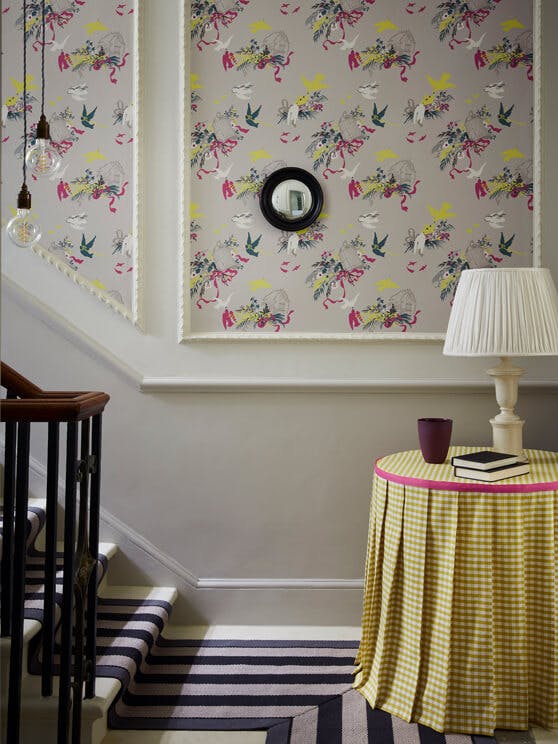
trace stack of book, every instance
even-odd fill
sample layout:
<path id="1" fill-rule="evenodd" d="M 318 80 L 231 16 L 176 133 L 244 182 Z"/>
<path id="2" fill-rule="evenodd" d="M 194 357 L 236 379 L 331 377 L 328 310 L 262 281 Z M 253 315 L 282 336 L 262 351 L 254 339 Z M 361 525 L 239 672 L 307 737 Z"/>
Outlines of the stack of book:
<path id="1" fill-rule="evenodd" d="M 477 452 L 454 456 L 451 461 L 455 476 L 488 482 L 494 482 L 504 479 L 529 474 L 529 463 L 520 456 L 486 450 Z"/>

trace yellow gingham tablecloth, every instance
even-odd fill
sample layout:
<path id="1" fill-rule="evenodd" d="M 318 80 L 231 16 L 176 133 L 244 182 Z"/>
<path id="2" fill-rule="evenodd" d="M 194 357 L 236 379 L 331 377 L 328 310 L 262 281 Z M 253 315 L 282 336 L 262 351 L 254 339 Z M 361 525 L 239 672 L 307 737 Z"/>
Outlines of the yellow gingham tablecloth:
<path id="1" fill-rule="evenodd" d="M 453 447 L 444 465 L 426 465 L 419 450 L 386 456 L 376 463 L 370 515 L 364 598 L 362 639 L 357 659 L 355 686 L 373 707 L 379 707 L 406 720 L 422 723 L 439 731 L 492 735 L 495 728 L 525 730 L 531 724 L 551 728 L 558 726 L 558 454 L 526 449 L 531 468 L 529 475 L 489 484 L 454 477 L 450 461 L 452 455 L 483 449 L 478 447 Z"/>

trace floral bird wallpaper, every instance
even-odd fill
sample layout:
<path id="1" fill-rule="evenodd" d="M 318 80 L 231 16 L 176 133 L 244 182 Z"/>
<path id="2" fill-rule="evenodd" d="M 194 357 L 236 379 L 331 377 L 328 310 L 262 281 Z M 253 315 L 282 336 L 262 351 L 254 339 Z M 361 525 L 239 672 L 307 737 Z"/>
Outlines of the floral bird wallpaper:
<path id="1" fill-rule="evenodd" d="M 131 320 L 138 321 L 138 299 L 136 295 L 138 248 L 134 201 L 137 103 L 135 99 L 135 86 L 137 3 L 117 0 L 47 0 L 45 7 L 45 113 L 49 121 L 52 144 L 62 159 L 59 171 L 49 176 L 37 177 L 28 172 L 27 180 L 32 196 L 32 211 L 40 226 L 42 236 L 36 252 Z M 36 127 L 41 111 L 41 91 L 42 13 L 40 0 L 27 0 L 25 31 L 27 54 L 27 101 L 23 91 L 23 2 L 4 3 L 2 14 L 2 220 L 3 227 L 14 213 L 22 176 L 24 105 L 27 111 L 28 146 L 33 145 Z"/>
<path id="2" fill-rule="evenodd" d="M 468 268 L 529 266 L 533 264 L 533 3 L 529 0 L 366 0 L 270 2 L 251 0 L 192 0 L 190 70 L 190 335 L 331 334 L 351 336 L 444 333 L 461 270 Z M 302 167 L 316 175 L 324 192 L 324 211 L 312 226 L 293 236 L 269 226 L 260 212 L 258 196 L 267 175 L 284 166 Z"/>

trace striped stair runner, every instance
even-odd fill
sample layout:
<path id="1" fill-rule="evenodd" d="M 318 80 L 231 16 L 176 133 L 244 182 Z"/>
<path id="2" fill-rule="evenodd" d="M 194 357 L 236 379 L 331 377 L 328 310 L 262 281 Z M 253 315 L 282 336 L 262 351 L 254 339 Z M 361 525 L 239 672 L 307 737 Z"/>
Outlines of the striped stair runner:
<path id="1" fill-rule="evenodd" d="M 495 741 L 491 737 L 441 734 L 421 725 L 407 723 L 379 710 L 372 710 L 361 695 L 352 689 L 354 662 L 358 641 L 229 640 L 167 639 L 161 634 L 169 618 L 171 604 L 163 599 L 120 599 L 112 597 L 98 597 L 97 675 L 120 679 L 121 691 L 109 710 L 109 726 L 119 729 L 191 730 L 267 730 L 267 744 L 429 744 L 488 744 Z M 29 511 L 29 556 L 26 573 L 25 617 L 41 620 L 44 592 L 42 554 L 33 544 L 44 523 L 44 510 L 32 506 Z M 29 672 L 38 674 L 41 667 L 40 633 L 30 648 Z M 99 581 L 107 570 L 108 561 L 104 555 L 100 558 Z M 57 584 L 61 590 L 62 564 L 57 572 Z M 57 665 L 59 648 L 55 648 Z"/>

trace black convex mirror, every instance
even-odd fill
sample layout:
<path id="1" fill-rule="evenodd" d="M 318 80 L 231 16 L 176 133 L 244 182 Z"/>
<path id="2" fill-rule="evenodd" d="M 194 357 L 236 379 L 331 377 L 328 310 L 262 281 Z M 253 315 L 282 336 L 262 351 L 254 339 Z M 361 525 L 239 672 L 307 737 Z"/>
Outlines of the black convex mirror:
<path id="1" fill-rule="evenodd" d="M 323 194 L 320 184 L 314 176 L 303 169 L 292 167 L 286 167 L 273 172 L 264 183 L 260 196 L 260 208 L 267 221 L 275 227 L 285 231 L 295 232 L 310 226 L 320 215 L 323 205 Z"/>

